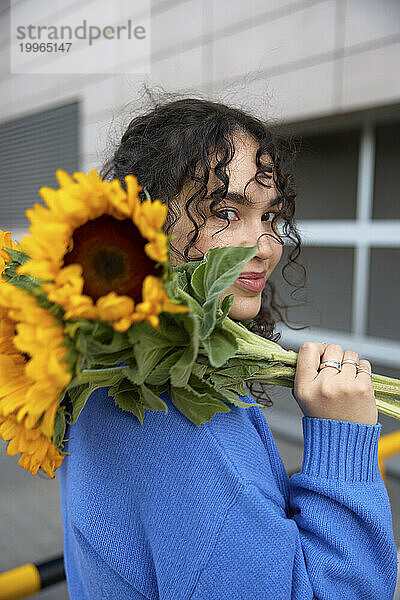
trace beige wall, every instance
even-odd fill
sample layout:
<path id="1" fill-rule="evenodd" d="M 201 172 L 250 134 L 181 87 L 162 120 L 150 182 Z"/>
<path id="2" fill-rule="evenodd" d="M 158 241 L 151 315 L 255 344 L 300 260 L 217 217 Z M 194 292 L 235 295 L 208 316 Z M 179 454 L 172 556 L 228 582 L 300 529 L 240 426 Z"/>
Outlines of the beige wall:
<path id="1" fill-rule="evenodd" d="M 4 7 L 0 14 L 0 122 L 5 121 L 75 99 L 81 99 L 83 108 L 82 151 L 81 164 L 84 171 L 99 166 L 109 133 L 118 134 L 129 116 L 128 103 L 135 100 L 138 82 L 143 78 L 170 91 L 200 92 L 214 98 L 238 103 L 273 119 L 295 121 L 399 102 L 400 96 L 400 4 L 397 0 L 219 0 L 151 0 L 151 75 L 11 75 L 9 71 L 9 11 Z M 125 17 L 136 17 L 130 8 L 134 3 L 120 1 L 114 3 Z M 65 11 L 83 4 L 65 0 Z"/>

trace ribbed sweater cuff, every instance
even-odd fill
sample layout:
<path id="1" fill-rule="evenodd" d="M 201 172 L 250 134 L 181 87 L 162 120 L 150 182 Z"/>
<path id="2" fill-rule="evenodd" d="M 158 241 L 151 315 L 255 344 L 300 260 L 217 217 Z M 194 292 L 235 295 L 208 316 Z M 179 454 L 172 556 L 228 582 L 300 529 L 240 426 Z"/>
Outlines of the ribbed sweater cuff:
<path id="1" fill-rule="evenodd" d="M 380 477 L 378 462 L 378 443 L 382 424 L 370 425 L 338 420 L 307 417 L 303 416 L 302 420 L 304 444 L 303 461 L 301 473 L 314 477 L 366 482 L 374 481 Z"/>

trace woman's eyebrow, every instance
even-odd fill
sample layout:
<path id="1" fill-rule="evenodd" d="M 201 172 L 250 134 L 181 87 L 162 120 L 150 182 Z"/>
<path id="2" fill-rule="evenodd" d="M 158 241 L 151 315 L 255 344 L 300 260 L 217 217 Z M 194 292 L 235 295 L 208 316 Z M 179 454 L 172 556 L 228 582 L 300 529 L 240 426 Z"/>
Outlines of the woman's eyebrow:
<path id="1" fill-rule="evenodd" d="M 255 203 L 251 196 L 246 197 L 242 194 L 238 192 L 232 191 L 226 194 L 224 200 L 228 200 L 239 205 L 250 206 L 254 206 Z M 269 205 L 270 207 L 278 205 L 283 199 L 281 195 L 278 195 L 275 199 L 271 201 Z"/>

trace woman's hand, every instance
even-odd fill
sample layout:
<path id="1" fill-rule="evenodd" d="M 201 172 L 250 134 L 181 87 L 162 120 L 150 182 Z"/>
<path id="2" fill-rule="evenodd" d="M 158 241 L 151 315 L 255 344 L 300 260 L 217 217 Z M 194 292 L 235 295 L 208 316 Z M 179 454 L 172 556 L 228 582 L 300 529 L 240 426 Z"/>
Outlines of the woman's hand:
<path id="1" fill-rule="evenodd" d="M 307 342 L 302 344 L 299 350 L 294 383 L 293 395 L 304 415 L 310 417 L 348 421 L 364 424 L 376 425 L 378 420 L 378 414 L 371 377 L 368 373 L 363 372 L 357 373 L 355 365 L 349 363 L 343 364 L 341 372 L 333 367 L 326 367 L 319 371 L 321 361 L 332 360 L 340 362 L 349 359 L 356 361 L 362 367 L 372 373 L 371 364 L 366 360 L 360 360 L 356 352 L 349 350 L 344 352 L 341 346 L 337 344 Z"/>

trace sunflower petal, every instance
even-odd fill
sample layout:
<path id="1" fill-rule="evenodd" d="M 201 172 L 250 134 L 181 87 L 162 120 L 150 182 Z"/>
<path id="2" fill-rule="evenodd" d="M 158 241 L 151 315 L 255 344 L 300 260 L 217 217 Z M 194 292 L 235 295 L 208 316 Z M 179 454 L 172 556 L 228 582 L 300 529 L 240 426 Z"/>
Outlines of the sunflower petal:
<path id="1" fill-rule="evenodd" d="M 75 183 L 72 177 L 65 171 L 61 169 L 57 169 L 55 174 L 60 187 L 68 187 L 74 185 Z"/>

